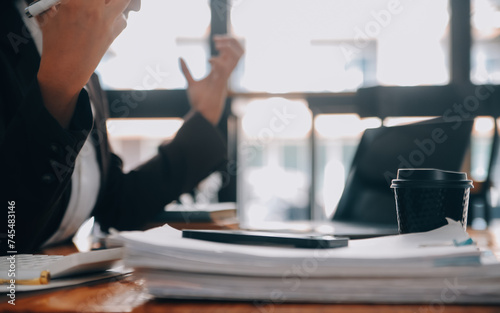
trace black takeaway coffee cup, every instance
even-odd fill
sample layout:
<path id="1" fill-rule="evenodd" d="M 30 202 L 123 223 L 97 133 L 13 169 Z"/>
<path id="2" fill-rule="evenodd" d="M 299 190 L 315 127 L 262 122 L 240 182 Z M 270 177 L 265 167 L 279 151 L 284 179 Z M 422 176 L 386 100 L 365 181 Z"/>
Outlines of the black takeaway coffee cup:
<path id="1" fill-rule="evenodd" d="M 472 181 L 467 179 L 466 173 L 446 171 L 435 169 L 398 169 L 397 178 L 392 180 L 391 188 L 394 189 L 396 205 L 399 233 L 406 233 L 423 232 L 438 228 L 447 224 L 446 218 L 450 218 L 461 223 L 466 229 L 470 187 L 473 187 Z"/>

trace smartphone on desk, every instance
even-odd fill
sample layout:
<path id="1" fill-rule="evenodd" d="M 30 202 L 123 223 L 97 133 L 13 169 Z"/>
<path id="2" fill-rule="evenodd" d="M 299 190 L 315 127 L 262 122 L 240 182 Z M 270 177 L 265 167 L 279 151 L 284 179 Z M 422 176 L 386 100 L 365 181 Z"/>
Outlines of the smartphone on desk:
<path id="1" fill-rule="evenodd" d="M 299 234 L 281 233 L 258 231 L 232 230 L 194 230 L 186 229 L 182 231 L 182 237 L 187 238 L 196 239 L 216 242 L 238 244 L 260 245 L 269 246 L 277 246 L 303 248 L 318 248 L 323 249 L 343 247 L 348 246 L 348 238 L 336 237 L 328 235 L 311 235 Z"/>

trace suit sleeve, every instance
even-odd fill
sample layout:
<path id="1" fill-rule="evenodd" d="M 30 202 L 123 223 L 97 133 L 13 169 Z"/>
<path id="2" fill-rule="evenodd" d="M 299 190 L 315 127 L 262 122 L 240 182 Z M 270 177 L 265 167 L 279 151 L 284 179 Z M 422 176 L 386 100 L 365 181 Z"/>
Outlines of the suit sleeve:
<path id="1" fill-rule="evenodd" d="M 191 191 L 196 185 L 200 181 L 212 172 L 219 169 L 225 164 L 227 152 L 225 141 L 219 132 L 200 113 L 196 113 L 187 119 L 172 141 L 159 147 L 157 155 L 136 169 L 126 174 L 121 171 L 121 162 L 118 157 L 112 155 L 112 164 L 109 171 L 109 179 L 106 185 L 107 189 L 95 212 L 103 228 L 114 227 L 121 230 L 137 229 L 141 227 L 164 209 L 165 205 L 178 198 L 179 194 Z"/>
<path id="2" fill-rule="evenodd" d="M 7 202 L 15 202 L 15 238 L 17 251 L 30 251 L 47 237 L 52 230 L 46 226 L 62 215 L 65 204 L 64 194 L 68 186 L 73 169 L 73 163 L 92 126 L 92 116 L 88 96 L 84 90 L 80 93 L 75 113 L 68 130 L 62 128 L 59 124 L 45 108 L 36 78 L 27 86 L 22 86 L 17 82 L 15 73 L 0 50 L 0 75 L 2 83 L 0 90 L 0 170 L 1 184 L 0 191 L 4 216 L 0 231 L 2 245 L 6 244 L 7 220 Z"/>

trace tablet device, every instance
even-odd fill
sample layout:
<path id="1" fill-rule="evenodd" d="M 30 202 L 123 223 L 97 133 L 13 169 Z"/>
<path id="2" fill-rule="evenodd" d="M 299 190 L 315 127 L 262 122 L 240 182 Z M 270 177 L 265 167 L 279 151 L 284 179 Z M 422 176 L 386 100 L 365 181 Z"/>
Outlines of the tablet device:
<path id="1" fill-rule="evenodd" d="M 182 230 L 182 237 L 187 238 L 225 243 L 275 246 L 284 246 L 300 248 L 318 248 L 322 249 L 344 247 L 348 245 L 348 238 L 336 237 L 329 235 L 309 235 L 255 231 L 233 230 Z"/>

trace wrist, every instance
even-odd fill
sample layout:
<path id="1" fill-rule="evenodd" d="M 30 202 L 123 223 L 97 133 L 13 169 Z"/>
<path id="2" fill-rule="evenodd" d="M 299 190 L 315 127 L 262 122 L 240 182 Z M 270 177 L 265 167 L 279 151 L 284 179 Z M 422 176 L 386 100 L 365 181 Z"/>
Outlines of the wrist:
<path id="1" fill-rule="evenodd" d="M 72 70 L 75 67 L 70 64 L 65 64 L 64 62 L 52 61 L 42 57 L 37 75 L 37 78 L 40 85 L 47 89 L 56 90 L 58 94 L 66 98 L 71 97 L 80 92 L 88 80 L 82 78 L 77 76 L 78 71 Z"/>
<path id="2" fill-rule="evenodd" d="M 197 102 L 197 105 L 193 105 L 194 108 L 208 121 L 215 126 L 219 123 L 222 113 L 224 110 L 226 97 L 226 93 L 224 90 L 223 92 L 215 96 L 210 97 L 206 97 Z"/>
<path id="3" fill-rule="evenodd" d="M 217 125 L 219 121 L 219 117 L 212 114 L 209 114 L 209 112 L 205 112 L 201 110 L 193 108 L 184 116 L 184 120 L 187 120 L 191 118 L 195 115 L 197 114 L 201 115 L 204 119 L 214 126 L 216 126 Z"/>
<path id="4" fill-rule="evenodd" d="M 43 71 L 38 73 L 37 78 L 40 91 L 44 105 L 51 115 L 65 128 L 68 126 L 74 111 L 75 106 L 82 87 L 72 86 L 64 84 L 64 83 L 52 78 L 52 76 L 46 75 Z"/>
<path id="5" fill-rule="evenodd" d="M 217 110 L 212 110 L 206 109 L 204 110 L 199 110 L 199 113 L 209 122 L 213 125 L 216 126 L 218 123 L 220 119 L 221 113 L 217 112 L 214 112 Z"/>

